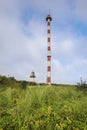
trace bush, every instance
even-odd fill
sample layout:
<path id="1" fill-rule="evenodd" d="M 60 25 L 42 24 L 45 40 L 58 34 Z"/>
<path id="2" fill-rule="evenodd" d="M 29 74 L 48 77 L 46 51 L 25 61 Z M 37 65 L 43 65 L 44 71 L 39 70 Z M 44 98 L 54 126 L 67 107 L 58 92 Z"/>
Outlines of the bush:
<path id="1" fill-rule="evenodd" d="M 83 81 L 81 77 L 80 82 L 81 83 L 77 83 L 77 87 L 78 89 L 83 91 L 86 92 L 87 90 L 87 86 L 86 81 Z"/>

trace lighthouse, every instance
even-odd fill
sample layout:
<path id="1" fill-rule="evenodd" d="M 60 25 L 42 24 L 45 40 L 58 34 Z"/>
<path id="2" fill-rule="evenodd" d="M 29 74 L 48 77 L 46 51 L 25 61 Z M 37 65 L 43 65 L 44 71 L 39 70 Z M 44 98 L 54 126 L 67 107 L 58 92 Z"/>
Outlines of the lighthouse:
<path id="1" fill-rule="evenodd" d="M 32 70 L 30 77 L 30 82 L 35 83 L 35 77 L 36 77 L 34 72 Z"/>
<path id="2" fill-rule="evenodd" d="M 51 24 L 52 18 L 49 14 L 46 18 L 47 24 L 47 84 L 50 85 L 51 83 Z"/>

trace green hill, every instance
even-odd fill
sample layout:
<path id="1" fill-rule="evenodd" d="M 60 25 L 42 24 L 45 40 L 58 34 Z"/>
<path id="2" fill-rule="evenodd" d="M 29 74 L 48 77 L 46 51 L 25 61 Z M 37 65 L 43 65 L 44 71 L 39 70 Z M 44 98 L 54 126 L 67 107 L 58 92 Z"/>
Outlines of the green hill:
<path id="1" fill-rule="evenodd" d="M 6 82 L 0 80 L 0 126 L 0 130 L 87 130 L 87 93 L 83 91 L 82 91 L 75 86 L 59 85 L 51 85 L 53 86 L 44 85 L 30 86 L 27 82 L 22 81 L 18 82 L 14 79 L 10 79 L 9 83 L 5 80 Z M 23 89 L 23 82 L 25 83 L 25 89 Z M 5 88 L 6 89 L 1 89 L 1 88 Z M 6 86 L 7 83 L 7 88 Z"/>

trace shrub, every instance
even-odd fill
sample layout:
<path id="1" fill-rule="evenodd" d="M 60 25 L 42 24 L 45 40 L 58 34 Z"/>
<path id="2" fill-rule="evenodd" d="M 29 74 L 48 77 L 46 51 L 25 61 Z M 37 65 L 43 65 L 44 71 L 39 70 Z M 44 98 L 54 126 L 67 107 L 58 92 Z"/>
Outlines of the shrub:
<path id="1" fill-rule="evenodd" d="M 77 83 L 77 88 L 80 90 L 85 91 L 83 92 L 87 91 L 87 86 L 86 81 L 83 81 L 81 77 L 80 82 L 81 83 Z"/>

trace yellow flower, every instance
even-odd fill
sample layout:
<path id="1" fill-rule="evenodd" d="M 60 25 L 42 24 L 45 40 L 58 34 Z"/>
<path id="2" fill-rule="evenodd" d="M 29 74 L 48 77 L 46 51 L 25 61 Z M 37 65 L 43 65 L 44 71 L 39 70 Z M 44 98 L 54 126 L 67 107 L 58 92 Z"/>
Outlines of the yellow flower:
<path id="1" fill-rule="evenodd" d="M 73 122 L 68 118 L 70 117 L 66 117 L 66 118 L 68 122 L 68 124 L 71 124 Z"/>
<path id="2" fill-rule="evenodd" d="M 56 124 L 55 128 L 56 126 L 56 130 L 57 129 L 61 128 L 59 124 Z"/>

